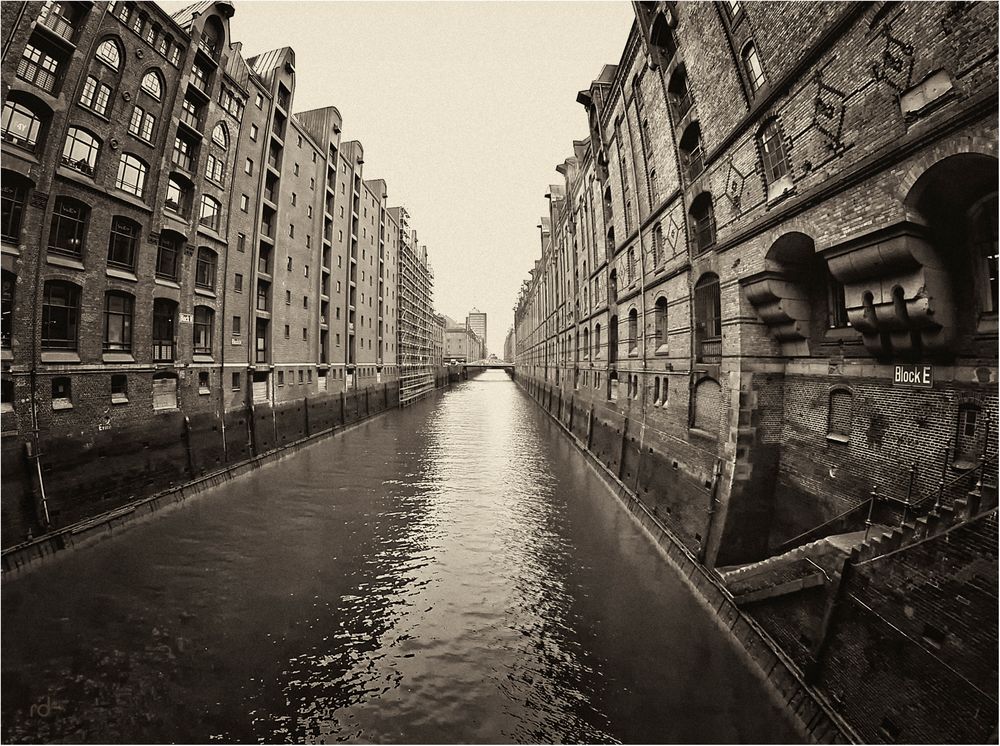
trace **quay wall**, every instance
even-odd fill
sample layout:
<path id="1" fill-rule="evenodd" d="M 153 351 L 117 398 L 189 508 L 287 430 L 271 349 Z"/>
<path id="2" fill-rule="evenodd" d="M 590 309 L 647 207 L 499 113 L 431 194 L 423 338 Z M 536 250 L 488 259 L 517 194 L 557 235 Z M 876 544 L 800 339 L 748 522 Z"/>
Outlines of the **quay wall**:
<path id="1" fill-rule="evenodd" d="M 112 535 L 121 527 L 283 457 L 320 438 L 339 433 L 399 406 L 398 383 L 392 382 L 382 386 L 321 395 L 277 405 L 261 404 L 221 416 L 204 415 L 187 417 L 179 412 L 112 433 L 95 432 L 87 439 L 64 436 L 43 440 L 39 453 L 42 477 L 38 478 L 38 466 L 25 444 L 13 438 L 4 438 L 2 451 L 4 480 L 2 497 L 4 542 L 2 568 L 4 580 L 27 571 L 60 551 Z M 39 523 L 36 511 L 48 508 L 52 530 L 26 539 L 25 534 Z M 436 374 L 436 389 L 449 385 L 449 373 Z M 59 460 L 48 460 L 45 453 L 59 453 Z M 45 486 L 44 507 L 40 487 Z"/>
<path id="2" fill-rule="evenodd" d="M 694 538 L 701 519 L 701 508 L 709 499 L 708 489 L 678 477 L 665 480 L 675 492 L 650 491 L 649 473 L 673 470 L 653 448 L 644 453 L 633 443 L 627 421 L 616 422 L 602 415 L 595 417 L 581 407 L 565 407 L 558 394 L 558 389 L 531 378 L 518 378 L 517 382 L 562 428 L 566 434 L 588 459 L 590 464 L 700 600 L 711 612 L 716 623 L 741 650 L 747 662 L 766 684 L 775 698 L 783 704 L 804 740 L 820 743 L 849 743 L 861 740 L 845 719 L 838 714 L 821 692 L 808 684 L 796 665 L 757 622 L 741 610 L 718 576 L 704 565 L 697 553 L 698 542 Z M 630 477 L 629 466 L 641 462 L 645 467 L 634 466 Z M 661 495 L 663 502 L 658 502 L 651 494 Z"/>

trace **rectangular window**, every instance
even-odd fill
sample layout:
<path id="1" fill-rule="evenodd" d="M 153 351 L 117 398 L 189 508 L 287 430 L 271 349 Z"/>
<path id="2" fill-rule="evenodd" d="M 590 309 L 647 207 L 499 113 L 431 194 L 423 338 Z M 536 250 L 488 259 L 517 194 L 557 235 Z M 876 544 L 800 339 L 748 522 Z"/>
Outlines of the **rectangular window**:
<path id="1" fill-rule="evenodd" d="M 246 235 L 243 233 L 238 233 L 237 240 L 237 250 L 241 253 L 245 253 Z"/>
<path id="2" fill-rule="evenodd" d="M 133 304 L 132 296 L 116 292 L 110 292 L 106 294 L 103 351 L 108 352 L 130 352 L 132 347 L 132 326 Z"/>
<path id="3" fill-rule="evenodd" d="M 111 399 L 112 403 L 128 403 L 128 397 L 127 376 L 123 374 L 116 374 L 111 376 Z"/>
<path id="4" fill-rule="evenodd" d="M 290 325 L 285 324 L 287 325 L 284 325 L 284 338 L 289 340 L 290 336 Z"/>
<path id="5" fill-rule="evenodd" d="M 232 380 L 231 387 L 233 391 L 239 391 L 242 389 L 241 380 L 241 372 L 232 372 Z"/>
<path id="6" fill-rule="evenodd" d="M 232 332 L 233 336 L 241 336 L 241 316 L 232 316 Z"/>
<path id="7" fill-rule="evenodd" d="M 54 377 L 52 380 L 52 409 L 67 409 L 72 407 L 71 379 L 68 377 Z"/>
<path id="8" fill-rule="evenodd" d="M 234 289 L 236 293 L 241 293 L 243 289 L 243 275 L 240 273 L 236 273 L 234 276 Z"/>
<path id="9" fill-rule="evenodd" d="M 248 195 L 242 193 L 240 200 L 240 208 L 244 213 L 248 213 L 249 200 Z"/>
<path id="10" fill-rule="evenodd" d="M 304 327 L 302 331 L 302 339 L 304 340 L 308 340 L 308 328 Z"/>
<path id="11" fill-rule="evenodd" d="M 252 175 L 253 171 L 253 159 L 247 158 L 245 162 L 245 166 L 244 170 L 247 175 Z"/>
<path id="12" fill-rule="evenodd" d="M 279 386 L 283 387 L 285 382 L 284 379 L 284 371 L 278 371 L 278 386 Z"/>
<path id="13" fill-rule="evenodd" d="M 214 313 L 209 307 L 199 306 L 194 309 L 194 354 L 199 355 L 212 355 L 212 328 Z"/>
<path id="14" fill-rule="evenodd" d="M 256 141 L 258 137 L 258 128 L 256 124 L 251 124 L 249 136 L 252 141 Z"/>
<path id="15" fill-rule="evenodd" d="M 138 106 L 134 106 L 128 129 L 131 134 L 147 142 L 151 142 L 153 138 L 153 131 L 155 123 L 155 117 Z"/>
<path id="16" fill-rule="evenodd" d="M 107 260 L 109 265 L 132 270 L 133 268 L 138 245 L 140 225 L 124 218 L 116 217 L 112 219 Z"/>
<path id="17" fill-rule="evenodd" d="M 111 93 L 110 87 L 100 82 L 92 76 L 87 77 L 80 101 L 81 105 L 92 110 L 98 114 L 106 116 Z"/>

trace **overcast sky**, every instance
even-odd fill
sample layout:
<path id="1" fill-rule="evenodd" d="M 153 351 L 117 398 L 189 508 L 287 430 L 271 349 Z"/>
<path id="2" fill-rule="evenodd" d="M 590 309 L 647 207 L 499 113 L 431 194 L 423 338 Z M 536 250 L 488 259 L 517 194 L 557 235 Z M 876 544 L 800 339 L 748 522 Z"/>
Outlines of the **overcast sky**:
<path id="1" fill-rule="evenodd" d="M 587 137 L 586 112 L 574 99 L 598 75 L 603 64 L 619 61 L 633 17 L 629 2 L 287 2 L 239 0 L 231 26 L 234 40 L 242 41 L 246 57 L 286 44 L 296 50 L 296 112 L 334 104 L 344 116 L 343 140 L 360 139 L 365 150 L 365 178 L 385 178 L 391 205 L 406 205 L 420 239 L 428 248 L 435 275 L 434 304 L 437 310 L 461 321 L 474 306 L 488 313 L 488 348 L 501 356 L 519 286 L 539 254 L 538 221 L 547 212 L 546 186 L 562 181 L 554 167 L 572 154 L 572 140 Z M 185 3 L 165 2 L 164 6 L 173 13 Z"/>

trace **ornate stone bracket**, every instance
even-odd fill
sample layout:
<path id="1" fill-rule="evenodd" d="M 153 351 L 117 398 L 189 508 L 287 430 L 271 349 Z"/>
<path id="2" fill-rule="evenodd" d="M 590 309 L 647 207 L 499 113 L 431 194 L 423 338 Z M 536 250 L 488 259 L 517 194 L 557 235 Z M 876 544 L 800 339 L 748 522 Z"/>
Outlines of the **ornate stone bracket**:
<path id="1" fill-rule="evenodd" d="M 748 300 L 754 307 L 758 315 L 781 345 L 783 354 L 789 356 L 803 356 L 809 354 L 808 344 L 811 308 L 807 293 L 800 280 L 793 279 L 789 273 L 780 271 L 763 271 L 740 280 Z"/>
<path id="2" fill-rule="evenodd" d="M 876 357 L 917 359 L 927 355 L 940 355 L 950 353 L 955 331 L 954 309 L 949 274 L 941 259 L 925 236 L 923 227 L 909 222 L 903 222 L 825 251 L 824 255 L 835 278 L 844 284 L 848 319 L 861 334 L 866 346 Z"/>

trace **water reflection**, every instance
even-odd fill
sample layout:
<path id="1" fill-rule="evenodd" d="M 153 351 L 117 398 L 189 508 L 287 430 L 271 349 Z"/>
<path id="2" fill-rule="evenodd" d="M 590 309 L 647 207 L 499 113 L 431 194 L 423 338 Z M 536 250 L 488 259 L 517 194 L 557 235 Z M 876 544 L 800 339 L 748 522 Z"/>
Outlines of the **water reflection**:
<path id="1" fill-rule="evenodd" d="M 791 738 L 786 725 L 699 607 L 553 425 L 499 370 L 435 396 L 430 401 L 366 424 L 348 436 L 333 438 L 144 526 L 3 587 L 3 736 L 8 740 L 174 740 L 416 742 L 771 741 Z M 54 693 L 63 708 L 58 719 L 35 718 L 30 705 Z"/>

